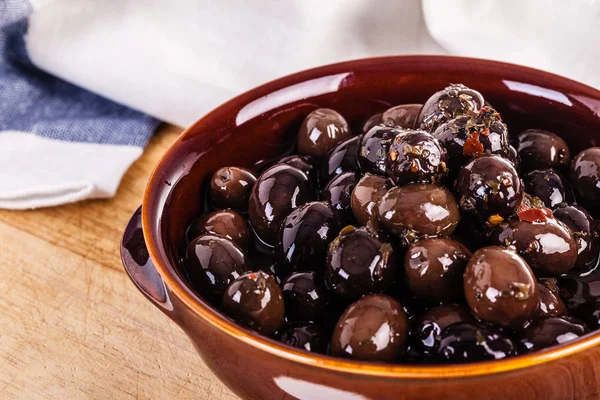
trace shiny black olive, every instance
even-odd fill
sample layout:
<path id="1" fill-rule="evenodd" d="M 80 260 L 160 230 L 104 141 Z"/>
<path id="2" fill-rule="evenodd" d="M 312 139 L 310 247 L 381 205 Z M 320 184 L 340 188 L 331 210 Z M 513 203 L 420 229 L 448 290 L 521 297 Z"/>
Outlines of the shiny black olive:
<path id="1" fill-rule="evenodd" d="M 569 166 L 570 160 L 570 151 L 565 141 L 560 137 L 554 133 L 539 129 L 529 129 L 520 133 L 518 136 L 517 150 L 521 160 L 521 165 L 524 173 L 535 169 L 554 168 L 558 170 L 562 170 Z"/>
<path id="2" fill-rule="evenodd" d="M 479 156 L 483 154 L 495 154 L 505 158 L 509 158 L 510 150 L 507 127 L 502 121 L 499 114 L 494 109 L 484 106 L 481 110 L 471 111 L 457 118 L 452 119 L 441 125 L 434 131 L 433 135 L 446 149 L 448 153 L 448 166 L 453 169 L 459 168 L 468 162 L 470 158 Z"/>
<path id="3" fill-rule="evenodd" d="M 230 208 L 242 212 L 246 212 L 252 188 L 257 179 L 252 171 L 245 168 L 231 166 L 218 169 L 213 175 L 209 183 L 208 194 L 209 204 L 215 209 L 223 209 Z"/>
<path id="4" fill-rule="evenodd" d="M 443 146 L 430 134 L 424 131 L 416 130 L 407 130 L 395 137 L 388 151 L 386 162 L 386 172 L 396 185 L 405 185 L 411 183 L 433 183 L 440 184 L 447 174 L 447 153 Z"/>
<path id="5" fill-rule="evenodd" d="M 360 138 L 359 136 L 355 136 L 339 144 L 329 153 L 327 161 L 323 165 L 321 175 L 321 182 L 328 182 L 335 176 L 344 172 L 355 171 L 358 169 L 357 156 Z"/>
<path id="6" fill-rule="evenodd" d="M 576 272 L 586 272 L 596 265 L 600 246 L 598 227 L 592 216 L 583 208 L 577 205 L 563 205 L 554 210 L 553 214 L 555 218 L 565 224 L 571 231 L 577 243 L 578 253 L 575 267 L 572 270 Z"/>
<path id="7" fill-rule="evenodd" d="M 386 175 L 386 159 L 390 145 L 395 137 L 404 131 L 400 128 L 392 127 L 381 125 L 376 125 L 361 137 L 358 150 L 357 158 L 359 169 L 363 172 L 382 175 Z"/>
<path id="8" fill-rule="evenodd" d="M 523 195 L 523 188 L 519 177 L 513 165 L 505 159 L 498 156 L 485 155 L 474 159 L 461 169 L 455 185 L 455 190 L 460 197 L 459 204 L 461 211 L 471 214 L 482 222 L 497 216 L 505 218 L 513 214 Z"/>
<path id="9" fill-rule="evenodd" d="M 327 306 L 328 302 L 327 298 L 327 294 L 322 275 L 314 272 L 296 272 L 291 275 L 285 280 L 281 286 L 285 303 L 287 317 L 292 321 L 301 322 L 322 322 L 327 311 Z"/>
<path id="10" fill-rule="evenodd" d="M 249 218 L 253 228 L 264 242 L 269 245 L 274 245 L 276 240 L 276 234 L 280 224 L 291 211 L 315 198 L 315 189 L 306 174 L 298 169 L 286 164 L 276 164 L 263 172 L 258 179 L 253 188 L 248 207 Z"/>
<path id="11" fill-rule="evenodd" d="M 458 322 L 447 327 L 442 331 L 438 353 L 439 360 L 443 362 L 461 363 L 491 360 L 497 360 L 513 356 L 518 354 L 517 346 L 509 337 L 489 326 L 485 326 L 476 323 L 462 322 Z"/>
<path id="12" fill-rule="evenodd" d="M 221 296 L 230 283 L 246 271 L 250 270 L 250 264 L 241 248 L 225 237 L 213 234 L 206 234 L 196 238 L 188 245 L 185 258 L 185 271 L 191 282 L 192 286 L 211 301 Z"/>
<path id="13" fill-rule="evenodd" d="M 310 352 L 322 353 L 325 351 L 326 343 L 322 330 L 317 324 L 301 324 L 293 325 L 282 331 L 279 337 L 279 341 L 286 345 Z"/>
<path id="14" fill-rule="evenodd" d="M 328 202 L 309 202 L 293 210 L 285 219 L 278 230 L 278 239 L 274 249 L 277 261 L 278 275 L 285 276 L 294 271 L 305 270 L 312 270 L 322 273 L 325 263 L 329 243 L 337 236 L 341 228 L 340 217 Z"/>
<path id="15" fill-rule="evenodd" d="M 587 210 L 597 214 L 600 210 L 600 147 L 592 147 L 582 151 L 576 155 L 571 164 L 570 173 L 570 180 L 578 200 Z"/>
<path id="16" fill-rule="evenodd" d="M 284 302 L 281 290 L 275 281 L 273 277 L 261 271 L 257 272 L 249 272 L 235 279 L 227 288 L 223 295 L 222 304 L 222 308 L 225 313 L 237 322 L 267 336 L 273 335 L 283 326 L 284 320 Z"/>
<path id="17" fill-rule="evenodd" d="M 421 110 L 416 122 L 416 126 L 429 132 L 433 132 L 440 125 L 451 119 L 458 117 L 465 114 L 470 111 L 474 111 L 478 110 L 484 105 L 484 101 L 483 97 L 480 93 L 461 84 L 453 84 L 431 96 L 425 103 Z"/>
<path id="18" fill-rule="evenodd" d="M 470 313 L 469 309 L 464 306 L 455 304 L 448 304 L 434 307 L 426 311 L 418 317 L 415 322 L 411 337 L 411 343 L 414 350 L 418 355 L 425 356 L 431 356 L 436 355 L 439 349 L 442 331 L 448 326 L 460 322 L 471 322 L 475 320 Z"/>
<path id="19" fill-rule="evenodd" d="M 569 182 L 559 173 L 552 169 L 537 169 L 525 174 L 523 178 L 525 192 L 542 200 L 546 207 L 553 209 L 564 203 L 572 203 L 574 199 L 573 193 Z"/>
<path id="20" fill-rule="evenodd" d="M 348 123 L 337 111 L 325 108 L 319 108 L 310 113 L 304 120 L 299 130 L 297 141 L 298 153 L 302 155 L 306 155 L 318 157 L 325 157 L 329 151 L 333 149 L 340 142 L 350 138 L 351 134 Z"/>
<path id="21" fill-rule="evenodd" d="M 348 224 L 353 221 L 353 217 L 351 205 L 351 194 L 359 178 L 355 172 L 346 172 L 336 176 L 326 185 L 321 194 L 321 200 L 325 201 L 332 205 L 333 208 L 341 213 L 344 223 Z"/>
<path id="22" fill-rule="evenodd" d="M 382 292 L 391 284 L 399 261 L 391 245 L 383 241 L 367 227 L 357 228 L 349 226 L 342 230 L 336 239 L 330 244 L 325 271 L 325 283 L 330 292 L 338 297 L 346 299 L 355 299 L 364 294 Z"/>
<path id="23" fill-rule="evenodd" d="M 381 118 L 384 125 L 409 129 L 413 129 L 423 105 L 421 104 L 404 104 L 395 106 L 387 110 L 382 114 Z"/>
<path id="24" fill-rule="evenodd" d="M 529 352 L 538 351 L 554 345 L 562 344 L 570 342 L 588 333 L 589 329 L 583 322 L 568 316 L 563 316 L 559 317 L 550 317 L 535 321 L 526 327 L 521 334 L 521 346 L 523 350 Z"/>

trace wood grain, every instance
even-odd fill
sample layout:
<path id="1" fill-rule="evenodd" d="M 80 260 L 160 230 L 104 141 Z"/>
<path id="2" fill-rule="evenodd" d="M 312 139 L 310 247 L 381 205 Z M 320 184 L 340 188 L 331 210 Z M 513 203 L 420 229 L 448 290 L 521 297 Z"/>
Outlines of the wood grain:
<path id="1" fill-rule="evenodd" d="M 139 206 L 147 179 L 158 159 L 180 132 L 178 128 L 163 126 L 154 136 L 144 154 L 127 172 L 115 198 L 107 200 L 94 200 L 52 208 L 26 211 L 0 211 L 0 393 L 0 399 L 237 399 L 234 395 L 218 381 L 203 363 L 182 331 L 157 310 L 137 291 L 124 272 L 119 257 L 119 243 L 123 229 L 132 213 Z"/>

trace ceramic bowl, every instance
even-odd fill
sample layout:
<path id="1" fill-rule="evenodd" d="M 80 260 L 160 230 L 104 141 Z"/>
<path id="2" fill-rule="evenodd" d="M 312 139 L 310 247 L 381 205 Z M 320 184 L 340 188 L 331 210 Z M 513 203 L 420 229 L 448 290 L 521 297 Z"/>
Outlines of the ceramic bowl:
<path id="1" fill-rule="evenodd" d="M 281 155 L 293 145 L 295 133 L 304 117 L 315 108 L 326 107 L 336 109 L 356 128 L 371 115 L 400 103 L 422 103 L 432 94 L 451 83 L 463 83 L 480 91 L 489 102 L 498 109 L 513 135 L 529 127 L 549 129 L 561 134 L 570 146 L 573 154 L 600 141 L 600 91 L 565 78 L 525 67 L 484 60 L 437 56 L 400 56 L 360 60 L 330 65 L 290 75 L 244 93 L 214 110 L 187 129 L 165 154 L 150 177 L 141 208 L 133 216 L 124 234 L 122 245 L 122 257 L 125 268 L 138 289 L 154 304 L 184 330 L 205 362 L 220 380 L 242 398 L 255 399 L 355 400 L 396 399 L 530 399 L 557 400 L 598 398 L 600 390 L 600 331 L 572 343 L 533 354 L 498 361 L 456 365 L 393 365 L 358 362 L 309 353 L 290 348 L 238 326 L 207 303 L 190 288 L 180 270 L 179 258 L 183 250 L 186 225 L 203 210 L 205 182 L 217 168 L 229 165 L 252 166 L 259 161 Z"/>

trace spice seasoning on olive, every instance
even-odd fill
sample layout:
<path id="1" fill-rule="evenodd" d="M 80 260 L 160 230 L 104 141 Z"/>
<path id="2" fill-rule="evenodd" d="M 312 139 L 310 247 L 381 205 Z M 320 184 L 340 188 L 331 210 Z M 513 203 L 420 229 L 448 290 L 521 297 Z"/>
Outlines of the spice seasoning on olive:
<path id="1" fill-rule="evenodd" d="M 232 210 L 219 210 L 207 214 L 193 221 L 188 228 L 187 235 L 190 241 L 199 236 L 206 234 L 216 234 L 221 235 L 231 240 L 245 251 L 248 251 L 252 245 L 252 235 L 250 228 L 246 219 L 236 212 Z"/>
<path id="2" fill-rule="evenodd" d="M 327 254 L 329 244 L 338 234 L 342 227 L 339 220 L 339 215 L 328 202 L 309 202 L 294 210 L 285 218 L 278 231 L 278 239 L 274 249 L 275 255 L 278 262 L 277 266 L 280 276 L 284 276 L 294 271 L 310 269 L 316 271 L 322 272 Z"/>
<path id="3" fill-rule="evenodd" d="M 316 324 L 309 323 L 307 324 L 301 324 L 293 325 L 282 331 L 279 337 L 279 341 L 289 346 L 311 352 L 322 353 L 325 351 L 326 343 L 322 329 Z"/>
<path id="4" fill-rule="evenodd" d="M 569 149 L 565 141 L 560 137 L 554 133 L 539 129 L 529 129 L 520 133 L 517 138 L 517 150 L 521 160 L 521 166 L 524 172 L 527 172 L 535 169 L 552 168 L 559 170 L 565 169 L 569 165 L 571 156 Z"/>
<path id="5" fill-rule="evenodd" d="M 583 208 L 577 205 L 563 205 L 554 210 L 553 216 L 567 226 L 571 231 L 577 243 L 578 253 L 575 266 L 572 271 L 581 272 L 586 272 L 594 266 L 598 257 L 600 240 L 597 224 L 591 215 Z"/>
<path id="6" fill-rule="evenodd" d="M 194 288 L 211 301 L 221 296 L 230 283 L 246 271 L 250 269 L 250 265 L 242 249 L 235 244 L 230 240 L 223 236 L 212 234 L 206 234 L 196 238 L 188 245 L 185 258 L 185 266 L 187 274 Z"/>
<path id="7" fill-rule="evenodd" d="M 277 229 L 283 220 L 290 212 L 303 204 L 313 200 L 315 196 L 315 190 L 306 174 L 296 168 L 286 164 L 276 164 L 263 172 L 258 179 L 253 188 L 249 202 L 248 212 L 250 222 L 260 238 L 268 245 L 274 245 L 276 238 Z"/>
<path id="8" fill-rule="evenodd" d="M 587 209 L 596 214 L 600 209 L 600 147 L 592 147 L 582 151 L 576 155 L 571 164 L 570 173 L 570 180 L 578 200 Z"/>
<path id="9" fill-rule="evenodd" d="M 382 361 L 394 361 L 402 354 L 408 333 L 408 321 L 400 303 L 388 296 L 379 294 L 372 294 L 364 297 L 349 306 L 339 319 L 332 336 L 331 345 L 331 353 L 335 356 L 339 356 L 359 360 Z"/>
<path id="10" fill-rule="evenodd" d="M 475 321 L 473 317 L 470 313 L 469 309 L 464 306 L 455 304 L 444 304 L 429 309 L 419 316 L 414 325 L 411 337 L 411 343 L 414 350 L 417 354 L 425 356 L 431 356 L 437 354 L 440 344 L 442 331 L 447 327 L 455 323 Z"/>
<path id="11" fill-rule="evenodd" d="M 324 188 L 321 194 L 321 200 L 328 202 L 333 208 L 341 213 L 344 223 L 352 223 L 353 217 L 351 206 L 351 194 L 358 180 L 358 175 L 354 172 L 346 172 L 334 177 Z"/>
<path id="12" fill-rule="evenodd" d="M 486 326 L 476 323 L 460 322 L 451 325 L 447 327 L 442 331 L 438 354 L 440 361 L 445 362 L 458 363 L 473 362 L 489 360 L 498 360 L 519 354 L 517 348 L 510 338 L 499 331 L 490 326 Z"/>
<path id="13" fill-rule="evenodd" d="M 589 330 L 585 324 L 575 318 L 567 316 L 562 316 L 558 317 L 550 317 L 535 321 L 525 328 L 521 334 L 521 345 L 523 349 L 528 352 L 538 351 L 551 346 L 567 343 L 587 334 Z"/>
<path id="14" fill-rule="evenodd" d="M 407 246 L 418 239 L 435 236 L 450 236 L 457 226 L 460 216 L 458 207 L 453 196 L 447 189 L 431 184 L 413 184 L 390 189 L 381 199 L 377 207 L 377 211 L 379 226 L 390 233 L 399 236 L 403 245 Z"/>
<path id="15" fill-rule="evenodd" d="M 268 336 L 272 335 L 282 327 L 284 322 L 284 302 L 281 290 L 275 281 L 273 277 L 261 271 L 256 272 L 249 272 L 239 277 L 229 285 L 223 295 L 222 304 L 223 311 L 235 321 L 260 333 Z"/>
<path id="16" fill-rule="evenodd" d="M 542 201 L 547 208 L 554 209 L 564 203 L 573 203 L 574 196 L 569 182 L 559 173 L 551 169 L 538 169 L 525 174 L 523 179 L 525 192 L 532 196 L 537 197 Z"/>
<path id="17" fill-rule="evenodd" d="M 395 137 L 390 146 L 386 159 L 386 171 L 388 176 L 393 180 L 396 185 L 405 185 L 411 183 L 433 183 L 440 184 L 447 174 L 447 153 L 443 146 L 430 134 L 424 131 L 416 130 L 407 130 Z"/>
<path id="18" fill-rule="evenodd" d="M 223 209 L 230 208 L 242 212 L 246 212 L 251 191 L 257 179 L 252 171 L 245 168 L 237 167 L 224 167 L 217 170 L 211 178 L 208 190 L 208 194 L 209 204 L 216 209 Z"/>
<path id="19" fill-rule="evenodd" d="M 310 113 L 303 121 L 298 134 L 297 145 L 299 154 L 319 157 L 323 157 L 340 142 L 345 140 L 351 137 L 351 133 L 347 122 L 337 111 L 325 108 L 319 108 Z"/>
<path id="20" fill-rule="evenodd" d="M 359 169 L 363 172 L 382 175 L 386 175 L 386 159 L 390 145 L 396 136 L 402 133 L 403 129 L 395 127 L 390 127 L 382 125 L 376 125 L 361 137 L 358 150 L 357 159 Z"/>
<path id="21" fill-rule="evenodd" d="M 432 133 L 440 125 L 451 119 L 458 117 L 472 111 L 479 110 L 484 104 L 483 96 L 478 92 L 461 84 L 453 84 L 431 96 L 425 103 L 420 112 L 415 125 L 424 130 Z"/>
<path id="22" fill-rule="evenodd" d="M 391 186 L 389 180 L 383 176 L 366 173 L 357 183 L 352 192 L 350 201 L 352 210 L 354 217 L 360 225 L 366 225 L 370 222 L 376 224 L 376 217 L 375 213 L 377 204 L 387 192 Z"/>
<path id="23" fill-rule="evenodd" d="M 570 271 L 573 267 L 577 258 L 577 244 L 569 228 L 552 216 L 551 210 L 544 208 L 533 208 L 519 211 L 505 223 L 501 223 L 492 233 L 490 240 L 493 244 L 515 247 L 520 256 L 524 258 L 528 264 L 538 277 L 555 277 Z"/>
<path id="24" fill-rule="evenodd" d="M 481 320 L 503 326 L 517 326 L 529 319 L 538 306 L 539 298 L 535 276 L 525 261 L 515 251 L 497 246 L 491 246 L 479 249 L 473 255 L 467 265 L 464 274 L 464 290 L 468 305 L 474 314 Z"/>
<path id="25" fill-rule="evenodd" d="M 409 129 L 414 129 L 416 121 L 423 106 L 422 104 L 402 104 L 388 109 L 382 114 L 381 118 L 384 125 Z"/>
<path id="26" fill-rule="evenodd" d="M 394 274 L 397 268 L 398 258 L 390 244 L 382 241 L 376 234 L 366 227 L 356 228 L 348 226 L 343 229 L 335 240 L 330 244 L 325 269 L 325 282 L 327 287 L 332 294 L 343 299 L 354 299 L 369 293 L 383 292 L 392 282 Z"/>
<path id="27" fill-rule="evenodd" d="M 486 155 L 473 159 L 460 170 L 455 186 L 455 190 L 460 197 L 459 204 L 461 211 L 472 214 L 481 221 L 486 221 L 491 224 L 495 224 L 513 213 L 523 196 L 523 188 L 519 177 L 513 165 L 505 159 L 495 155 Z"/>
<path id="28" fill-rule="evenodd" d="M 442 124 L 434 131 L 433 136 L 444 146 L 448 153 L 448 167 L 453 168 L 461 168 L 470 158 L 480 156 L 484 154 L 495 154 L 505 158 L 509 158 L 510 150 L 507 127 L 502 121 L 500 115 L 492 108 L 485 106 L 477 111 L 470 111 L 466 114 Z"/>
<path id="29" fill-rule="evenodd" d="M 405 254 L 404 263 L 405 275 L 410 289 L 418 298 L 435 302 L 438 301 L 447 302 L 455 300 L 460 300 L 463 296 L 463 274 L 471 253 L 465 246 L 455 240 L 447 238 L 435 238 L 421 240 L 411 245 Z"/>
<path id="30" fill-rule="evenodd" d="M 284 299 L 285 301 L 286 315 L 291 321 L 300 322 L 322 322 L 325 316 L 327 309 L 327 293 L 322 276 L 314 272 L 297 272 L 290 275 L 281 285 Z"/>
<path id="31" fill-rule="evenodd" d="M 555 279 L 544 279 L 542 282 L 537 284 L 539 299 L 538 306 L 532 316 L 532 319 L 536 320 L 551 316 L 560 316 L 568 314 L 566 306 L 560 297 L 558 293 L 559 290 Z"/>

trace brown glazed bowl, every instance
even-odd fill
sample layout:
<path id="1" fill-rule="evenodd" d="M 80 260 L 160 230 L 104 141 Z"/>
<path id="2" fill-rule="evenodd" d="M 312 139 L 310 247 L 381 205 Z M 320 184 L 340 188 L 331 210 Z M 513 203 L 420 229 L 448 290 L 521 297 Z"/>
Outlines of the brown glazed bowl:
<path id="1" fill-rule="evenodd" d="M 600 92 L 584 85 L 549 73 L 510 64 L 474 59 L 437 56 L 401 56 L 359 60 L 326 66 L 294 74 L 260 86 L 227 102 L 195 123 L 180 136 L 158 164 L 148 183 L 141 208 L 134 214 L 124 234 L 122 245 L 122 259 L 128 274 L 141 292 L 185 331 L 203 359 L 219 379 L 242 398 L 253 399 L 355 400 L 380 399 L 528 399 L 559 400 L 600 398 L 600 331 L 572 343 L 536 353 L 498 361 L 456 365 L 392 365 L 351 361 L 295 350 L 238 326 L 191 290 L 182 274 L 179 262 L 186 225 L 203 211 L 205 182 L 217 168 L 229 165 L 251 167 L 259 161 L 281 155 L 290 149 L 300 123 L 309 112 L 318 107 L 332 108 L 344 115 L 355 129 L 371 115 L 400 103 L 422 103 L 433 93 L 452 83 L 463 83 L 482 92 L 486 99 L 499 110 L 514 136 L 522 129 L 533 127 L 547 129 L 560 133 L 570 146 L 573 154 L 600 142 Z"/>

